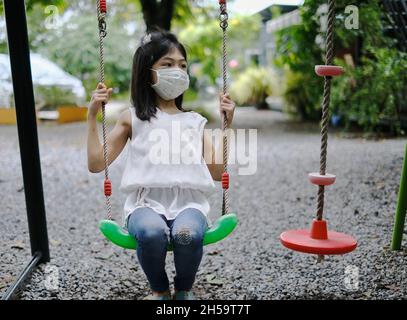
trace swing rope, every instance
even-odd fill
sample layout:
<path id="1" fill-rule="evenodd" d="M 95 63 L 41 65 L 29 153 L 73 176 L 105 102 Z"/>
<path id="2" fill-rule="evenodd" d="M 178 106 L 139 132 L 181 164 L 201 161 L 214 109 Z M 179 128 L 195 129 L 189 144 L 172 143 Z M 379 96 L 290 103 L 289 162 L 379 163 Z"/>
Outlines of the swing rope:
<path id="1" fill-rule="evenodd" d="M 328 136 L 329 111 L 331 91 L 332 76 L 324 76 L 324 92 L 322 106 L 321 135 L 320 169 L 320 175 L 326 175 L 327 158 Z M 334 54 L 334 35 L 335 13 L 335 0 L 329 0 L 328 19 L 326 41 L 326 65 L 332 65 Z M 317 220 L 321 221 L 323 219 L 324 197 L 325 185 L 320 185 L 318 189 L 317 212 Z"/>
<path id="2" fill-rule="evenodd" d="M 324 90 L 322 106 L 321 133 L 320 169 L 320 175 L 326 175 L 327 159 L 328 137 L 329 111 L 332 82 L 332 76 L 324 76 Z M 329 4 L 326 38 L 326 61 L 325 65 L 332 65 L 334 54 L 334 35 L 335 13 L 335 0 L 329 0 Z M 323 217 L 324 204 L 325 186 L 323 185 L 318 185 L 317 204 L 317 212 L 316 216 L 318 221 L 322 221 Z M 317 263 L 324 261 L 324 255 L 317 255 Z"/>
<path id="3" fill-rule="evenodd" d="M 222 186 L 223 193 L 222 206 L 222 215 L 229 214 L 229 189 L 228 158 L 228 142 L 227 135 L 228 123 L 226 115 L 226 112 L 223 112 L 222 130 L 223 140 L 223 163 Z M 222 63 L 223 85 L 223 94 L 226 94 L 228 89 L 227 76 L 227 38 L 228 16 L 227 9 L 226 0 L 219 0 L 220 8 L 220 13 L 219 17 L 220 21 L 220 26 L 223 32 L 222 43 Z"/>
<path id="4" fill-rule="evenodd" d="M 106 203 L 107 211 L 107 216 L 108 220 L 113 220 L 112 214 L 112 210 L 110 198 L 112 191 L 111 183 L 109 178 L 108 161 L 107 143 L 106 122 L 106 113 L 105 108 L 106 104 L 102 101 L 102 126 L 103 146 L 104 168 L 105 181 L 104 182 L 104 191 Z M 100 71 L 100 82 L 104 84 L 105 79 L 104 60 L 104 39 L 107 35 L 106 28 L 106 22 L 105 20 L 107 8 L 106 4 L 106 0 L 97 0 L 97 13 L 99 29 L 99 49 Z"/>
<path id="5" fill-rule="evenodd" d="M 115 244 L 123 248 L 130 249 L 137 249 L 137 240 L 121 227 L 113 220 L 110 198 L 112 193 L 112 187 L 109 179 L 107 143 L 105 103 L 102 103 L 102 122 L 103 144 L 104 170 L 105 177 L 104 184 L 104 192 L 106 200 L 107 214 L 107 220 L 100 221 L 99 228 L 106 238 Z M 227 137 L 226 133 L 227 125 L 227 120 L 225 112 L 222 123 L 223 143 L 223 165 L 224 171 L 222 175 L 223 200 L 222 209 L 222 215 L 205 234 L 203 241 L 204 245 L 215 243 L 225 238 L 232 233 L 238 223 L 236 213 L 229 213 L 229 200 L 228 196 L 229 180 L 229 176 L 227 170 Z M 104 61 L 104 39 L 107 35 L 106 28 L 106 0 L 97 0 L 97 13 L 99 32 L 99 47 L 100 69 L 100 82 L 104 83 L 105 78 Z M 223 31 L 223 93 L 227 93 L 227 42 L 226 31 L 228 24 L 227 20 L 228 16 L 226 8 L 226 0 L 218 0 L 221 7 L 221 13 L 220 18 Z M 172 251 L 172 245 L 170 244 L 167 249 Z"/>

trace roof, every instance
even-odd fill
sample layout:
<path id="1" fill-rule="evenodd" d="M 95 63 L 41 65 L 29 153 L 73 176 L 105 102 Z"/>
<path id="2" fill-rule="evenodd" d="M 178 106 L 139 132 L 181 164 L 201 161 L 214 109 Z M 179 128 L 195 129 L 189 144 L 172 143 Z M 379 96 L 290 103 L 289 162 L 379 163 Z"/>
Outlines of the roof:
<path id="1" fill-rule="evenodd" d="M 66 86 L 83 88 L 82 81 L 66 72 L 57 65 L 49 60 L 43 57 L 40 54 L 32 53 L 30 54 L 32 77 L 34 85 L 41 85 L 45 86 L 52 85 Z M 10 64 L 9 55 L 5 54 L 0 54 L 0 79 L 7 80 L 11 80 L 11 71 Z"/>

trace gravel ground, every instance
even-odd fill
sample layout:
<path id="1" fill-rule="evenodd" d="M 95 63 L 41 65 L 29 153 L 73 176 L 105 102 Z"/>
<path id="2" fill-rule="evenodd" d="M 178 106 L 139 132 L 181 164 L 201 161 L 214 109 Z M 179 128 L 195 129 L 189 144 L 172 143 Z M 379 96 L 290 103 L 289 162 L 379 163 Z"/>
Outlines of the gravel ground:
<path id="1" fill-rule="evenodd" d="M 235 128 L 258 128 L 258 172 L 251 176 L 237 176 L 237 166 L 232 166 L 231 200 L 232 208 L 238 212 L 240 223 L 234 234 L 219 244 L 205 247 L 205 253 L 194 289 L 198 299 L 405 299 L 407 295 L 407 251 L 392 252 L 388 249 L 390 241 L 405 140 L 399 139 L 368 141 L 360 138 L 346 139 L 335 133 L 330 135 L 328 171 L 338 175 L 337 183 L 328 189 L 326 196 L 326 215 L 331 229 L 347 232 L 357 237 L 360 246 L 353 253 L 343 256 L 327 257 L 323 263 L 316 264 L 316 257 L 288 251 L 280 245 L 278 235 L 286 229 L 308 227 L 314 215 L 317 189 L 307 182 L 307 172 L 318 171 L 319 151 L 319 134 L 317 126 L 291 122 L 279 113 L 245 109 L 236 111 Z M 21 299 L 140 299 L 149 293 L 145 277 L 137 262 L 135 252 L 115 247 L 103 239 L 97 228 L 98 220 L 105 217 L 104 201 L 101 189 L 104 174 L 88 174 L 86 164 L 86 123 L 62 125 L 44 124 L 39 127 L 40 150 L 52 262 L 38 268 L 20 296 Z M 4 292 L 30 258 L 30 252 L 16 127 L 3 125 L 0 129 L 0 184 L 1 188 L 0 235 L 0 292 Z M 118 190 L 123 164 L 122 156 L 110 167 L 114 191 L 113 208 L 120 220 L 124 198 Z M 221 189 L 210 199 L 213 210 L 212 219 L 220 214 Z M 174 273 L 173 256 L 169 253 L 167 259 L 167 269 L 171 280 Z M 55 274 L 57 282 L 50 281 Z"/>

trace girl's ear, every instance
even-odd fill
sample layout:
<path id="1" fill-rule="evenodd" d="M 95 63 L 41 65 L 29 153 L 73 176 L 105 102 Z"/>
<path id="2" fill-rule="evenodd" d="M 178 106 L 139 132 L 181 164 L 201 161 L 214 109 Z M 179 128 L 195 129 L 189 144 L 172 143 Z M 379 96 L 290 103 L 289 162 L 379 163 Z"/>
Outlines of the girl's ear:
<path id="1" fill-rule="evenodd" d="M 150 86 L 157 83 L 158 77 L 158 73 L 155 69 L 151 68 L 150 71 L 151 69 L 151 74 L 150 81 L 148 82 Z"/>

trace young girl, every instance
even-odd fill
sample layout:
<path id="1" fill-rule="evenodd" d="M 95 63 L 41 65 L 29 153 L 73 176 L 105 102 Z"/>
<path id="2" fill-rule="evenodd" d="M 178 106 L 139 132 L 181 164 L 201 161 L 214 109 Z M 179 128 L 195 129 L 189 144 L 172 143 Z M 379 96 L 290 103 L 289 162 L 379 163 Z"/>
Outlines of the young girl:
<path id="1" fill-rule="evenodd" d="M 182 106 L 183 94 L 189 86 L 189 78 L 187 72 L 187 55 L 184 47 L 172 33 L 161 31 L 157 31 L 145 36 L 135 54 L 133 60 L 131 87 L 132 106 L 122 113 L 114 128 L 107 136 L 108 155 L 109 165 L 117 158 L 129 140 L 128 156 L 121 183 L 120 190 L 127 193 L 124 209 L 124 226 L 138 241 L 137 256 L 142 268 L 146 275 L 153 293 L 148 299 L 161 300 L 170 300 L 171 296 L 168 278 L 165 269 L 165 262 L 168 244 L 172 243 L 176 273 L 174 281 L 175 292 L 173 299 L 190 300 L 194 298 L 191 290 L 203 253 L 203 238 L 208 226 L 208 215 L 210 207 L 206 197 L 215 187 L 213 180 L 220 181 L 224 166 L 216 160 L 223 154 L 222 138 L 219 146 L 214 146 L 210 135 L 203 132 L 207 120 L 196 112 L 185 111 Z M 104 163 L 102 146 L 99 140 L 96 122 L 96 116 L 103 103 L 107 103 L 113 90 L 100 83 L 94 91 L 89 105 L 88 118 L 88 169 L 94 173 L 104 170 Z M 232 123 L 235 105 L 228 95 L 220 95 L 220 115 L 226 114 L 228 128 Z M 156 153 L 152 151 L 157 149 L 157 137 L 164 137 L 161 142 L 166 141 Z M 179 132 L 181 137 L 187 132 L 192 138 L 192 143 L 176 136 Z M 174 146 L 172 141 L 178 141 L 180 146 Z M 168 151 L 167 157 L 163 151 Z"/>

